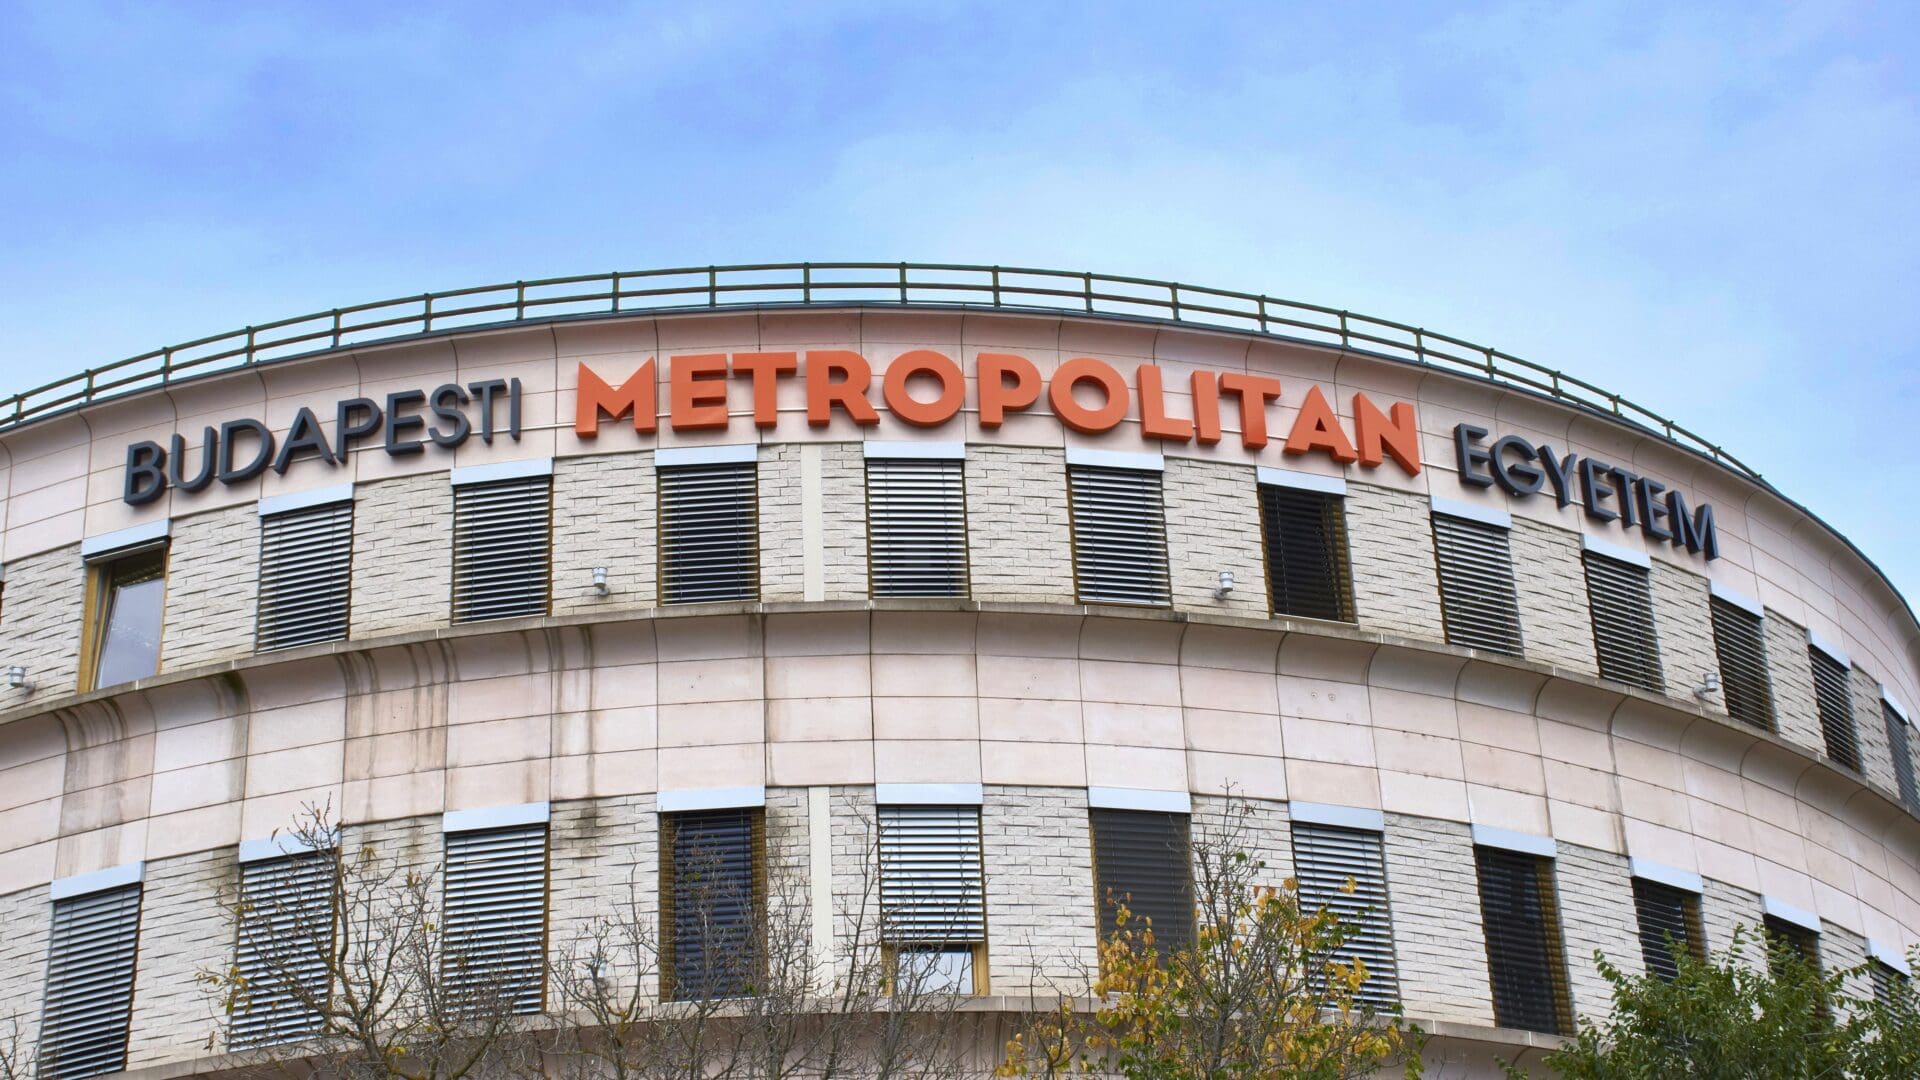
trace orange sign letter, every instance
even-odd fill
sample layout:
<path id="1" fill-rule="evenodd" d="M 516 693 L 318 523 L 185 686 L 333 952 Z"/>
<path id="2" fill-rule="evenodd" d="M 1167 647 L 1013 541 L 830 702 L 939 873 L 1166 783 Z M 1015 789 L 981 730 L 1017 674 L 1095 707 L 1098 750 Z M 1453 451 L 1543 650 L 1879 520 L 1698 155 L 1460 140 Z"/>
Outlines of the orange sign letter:
<path id="1" fill-rule="evenodd" d="M 831 410 L 837 405 L 859 426 L 870 426 L 878 424 L 878 416 L 866 395 L 871 379 L 870 365 L 860 354 L 847 350 L 819 350 L 806 353 L 807 420 L 812 427 L 823 427 L 831 423 Z"/>
<path id="2" fill-rule="evenodd" d="M 1012 354 L 980 353 L 977 358 L 977 373 L 980 423 L 983 428 L 993 429 L 1002 425 L 1006 410 L 1024 410 L 1036 402 L 1043 386 L 1036 366 L 1024 357 Z"/>
<path id="3" fill-rule="evenodd" d="M 655 361 L 650 358 L 616 389 L 610 386 L 584 363 L 578 365 L 577 375 L 575 427 L 577 438 L 596 438 L 600 415 L 616 421 L 631 413 L 636 432 L 651 433 L 657 430 L 657 390 Z"/>
<path id="4" fill-rule="evenodd" d="M 1232 372 L 1220 374 L 1218 381 L 1221 391 L 1236 394 L 1240 400 L 1241 428 L 1243 446 L 1256 451 L 1267 444 L 1266 410 L 1268 401 L 1279 398 L 1282 384 L 1275 378 Z"/>
<path id="5" fill-rule="evenodd" d="M 1188 419 L 1166 416 L 1162 376 L 1161 370 L 1156 366 L 1143 364 L 1136 368 L 1136 384 L 1140 400 L 1142 432 L 1146 437 L 1182 442 L 1191 441 L 1195 425 Z"/>
<path id="6" fill-rule="evenodd" d="M 715 429 L 724 429 L 728 423 L 726 376 L 727 370 L 726 353 L 677 355 L 670 359 L 670 422 L 675 431 Z"/>
<path id="7" fill-rule="evenodd" d="M 1083 433 L 1094 434 L 1112 429 L 1124 418 L 1129 404 L 1129 391 L 1120 374 L 1108 364 L 1088 357 L 1069 359 L 1057 369 L 1049 386 L 1049 400 L 1054 413 L 1066 426 Z M 1100 385 L 1106 398 L 1104 404 L 1094 410 L 1080 406 L 1074 396 L 1074 388 L 1080 381 L 1092 381 Z"/>
<path id="8" fill-rule="evenodd" d="M 1326 451 L 1336 462 L 1350 463 L 1356 460 L 1357 456 L 1340 425 L 1339 421 L 1318 386 L 1309 389 L 1301 405 L 1299 413 L 1284 447 L 1285 453 L 1297 455 L 1316 450 Z"/>
<path id="9" fill-rule="evenodd" d="M 796 354 L 791 352 L 768 352 L 764 353 L 735 353 L 732 358 L 732 368 L 734 377 L 750 376 L 754 403 L 754 417 L 756 426 L 763 429 L 777 427 L 778 381 L 780 377 L 794 373 L 798 367 Z"/>
<path id="10" fill-rule="evenodd" d="M 883 397 L 892 412 L 904 422 L 921 427 L 934 427 L 946 422 L 959 412 L 965 400 L 965 380 L 960 368 L 950 358 L 934 350 L 919 349 L 908 352 L 895 359 L 888 367 L 883 380 Z M 930 376 L 941 383 L 940 395 L 932 402 L 922 402 L 909 395 L 908 384 L 913 378 L 922 375 Z"/>
<path id="11" fill-rule="evenodd" d="M 1421 468 L 1418 428 L 1413 407 L 1403 402 L 1391 405 L 1391 421 L 1362 393 L 1355 393 L 1354 410 L 1359 462 L 1370 469 L 1383 463 L 1383 454 L 1390 455 L 1409 476 L 1419 475 Z"/>

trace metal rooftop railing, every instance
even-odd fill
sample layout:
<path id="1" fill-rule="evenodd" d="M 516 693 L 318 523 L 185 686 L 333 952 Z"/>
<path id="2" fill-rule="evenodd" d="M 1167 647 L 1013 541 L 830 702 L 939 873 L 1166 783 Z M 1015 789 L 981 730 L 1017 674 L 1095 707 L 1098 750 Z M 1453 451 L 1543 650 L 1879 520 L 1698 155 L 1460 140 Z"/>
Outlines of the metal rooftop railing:
<path id="1" fill-rule="evenodd" d="M 564 318 L 788 306 L 933 307 L 1094 315 L 1243 331 L 1400 360 L 1524 389 L 1626 421 L 1758 481 L 1759 474 L 1715 445 L 1655 412 L 1574 376 L 1487 347 L 1404 324 L 1302 302 L 1145 279 L 1017 267 L 947 264 L 834 262 L 691 267 L 517 281 L 379 301 L 289 318 L 152 350 L 0 400 L 0 432 L 113 398 L 218 373 L 290 360 L 325 350 L 460 329 Z"/>

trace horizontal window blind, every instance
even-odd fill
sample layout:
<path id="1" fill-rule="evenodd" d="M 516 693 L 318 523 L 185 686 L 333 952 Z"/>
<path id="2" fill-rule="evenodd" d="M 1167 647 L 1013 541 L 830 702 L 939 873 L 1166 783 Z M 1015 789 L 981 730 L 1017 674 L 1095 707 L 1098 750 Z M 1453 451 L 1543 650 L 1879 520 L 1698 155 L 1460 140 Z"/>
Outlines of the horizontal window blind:
<path id="1" fill-rule="evenodd" d="M 962 459 L 870 458 L 866 461 L 871 592 L 874 597 L 963 597 L 968 595 L 966 526 Z"/>
<path id="2" fill-rule="evenodd" d="M 124 1068 L 133 994 L 142 893 L 140 885 L 135 884 L 55 901 L 39 1047 L 39 1074 L 51 1080 L 71 1080 L 120 1071 Z"/>
<path id="3" fill-rule="evenodd" d="M 1302 912 L 1331 909 L 1341 921 L 1347 938 L 1331 957 L 1345 964 L 1360 960 L 1369 975 L 1354 996 L 1360 1002 L 1382 1011 L 1398 1007 L 1399 995 L 1382 833 L 1300 822 L 1292 825 L 1292 843 Z"/>
<path id="4" fill-rule="evenodd" d="M 1816 704 L 1827 754 L 1835 762 L 1856 772 L 1861 770 L 1861 759 L 1850 688 L 1850 670 L 1820 649 L 1810 646 L 1808 650 L 1814 684 Z"/>
<path id="5" fill-rule="evenodd" d="M 757 600 L 759 593 L 759 566 L 757 508 L 757 466 L 753 461 L 703 465 L 674 466 L 658 470 L 662 603 L 670 604 Z"/>
<path id="6" fill-rule="evenodd" d="M 1591 552 L 1584 553 L 1585 574 L 1599 672 L 1604 678 L 1658 692 L 1665 688 L 1652 606 L 1649 569 Z"/>
<path id="7" fill-rule="evenodd" d="M 1669 981 L 1677 977 L 1679 967 L 1671 949 L 1676 946 L 1697 959 L 1705 959 L 1704 932 L 1702 927 L 1699 895 L 1660 883 L 1636 877 L 1632 882 L 1640 943 L 1647 971 Z"/>
<path id="8" fill-rule="evenodd" d="M 459 623 L 547 614 L 550 582 L 551 523 L 552 498 L 551 477 L 537 476 L 454 486 L 453 621 Z"/>
<path id="9" fill-rule="evenodd" d="M 1448 643 L 1514 655 L 1522 654 L 1523 644 L 1508 532 L 1506 528 L 1441 513 L 1432 514 L 1445 636 Z"/>
<path id="10" fill-rule="evenodd" d="M 450 984 L 501 1003 L 518 1013 L 537 1013 L 543 1008 L 546 940 L 548 837 L 545 823 L 525 826 L 445 833 L 445 962 Z"/>
<path id="11" fill-rule="evenodd" d="M 1572 1029 L 1572 1014 L 1553 879 L 1553 865 L 1549 859 L 1503 849 L 1476 847 L 1475 851 L 1495 1019 L 1499 1026 L 1552 1034 L 1569 1034 Z"/>
<path id="12" fill-rule="evenodd" d="M 1194 909 L 1189 816 L 1176 813 L 1096 808 L 1090 810 L 1097 922 L 1102 941 L 1116 934 L 1118 910 L 1123 904 L 1132 916 L 1131 929 L 1141 929 L 1141 920 L 1151 920 L 1156 950 L 1163 956 L 1188 948 L 1193 938 Z"/>
<path id="13" fill-rule="evenodd" d="M 1718 597 L 1710 598 L 1710 612 L 1716 654 L 1729 716 L 1760 728 L 1772 731 L 1774 719 L 1762 621 L 1760 617 Z"/>
<path id="14" fill-rule="evenodd" d="M 320 1020 L 312 1004 L 325 1001 L 331 986 L 326 957 L 334 942 L 334 863 L 331 854 L 306 854 L 241 864 L 240 898 L 242 909 L 234 964 L 247 988 L 243 1005 L 233 1013 L 230 1036 L 233 1046 L 242 1048 L 298 1039 L 317 1032 Z"/>
<path id="15" fill-rule="evenodd" d="M 341 501 L 262 517 L 256 628 L 256 650 L 267 651 L 347 638 L 348 631 L 353 519 L 353 501 Z"/>
<path id="16" fill-rule="evenodd" d="M 741 996 L 750 992 L 758 972 L 763 880 L 758 855 L 764 844 L 762 813 L 749 808 L 664 815 L 661 872 L 662 923 L 668 952 L 663 968 L 668 977 L 664 995 L 672 1000 L 693 1000 Z"/>
<path id="17" fill-rule="evenodd" d="M 1870 960 L 1869 965 L 1870 975 L 1874 1000 L 1884 1005 L 1891 1006 L 1912 993 L 1909 977 L 1890 966 L 1878 960 Z"/>
<path id="18" fill-rule="evenodd" d="M 1081 602 L 1145 606 L 1170 605 L 1170 583 L 1161 474 L 1157 471 L 1077 465 L 1068 466 L 1077 597 Z"/>
<path id="19" fill-rule="evenodd" d="M 1910 729 L 1898 714 L 1883 700 L 1881 706 L 1884 726 L 1887 732 L 1891 758 L 1901 799 L 1912 812 L 1920 815 L 1920 784 L 1916 783 L 1915 768 L 1910 739 Z"/>
<path id="20" fill-rule="evenodd" d="M 1818 934 L 1807 928 L 1767 914 L 1762 921 L 1768 941 L 1768 953 L 1772 970 L 1777 974 L 1785 957 L 1790 954 L 1795 955 L 1808 967 L 1817 972 L 1821 964 Z"/>
<path id="21" fill-rule="evenodd" d="M 1344 500 L 1340 495 L 1262 484 L 1259 489 L 1265 555 L 1271 607 L 1274 614 L 1337 621 L 1351 621 L 1355 618 L 1344 516 Z"/>
<path id="22" fill-rule="evenodd" d="M 986 935 L 985 894 L 979 807 L 903 805 L 879 807 L 879 878 L 883 938 L 891 943 L 943 945 L 982 942 Z"/>

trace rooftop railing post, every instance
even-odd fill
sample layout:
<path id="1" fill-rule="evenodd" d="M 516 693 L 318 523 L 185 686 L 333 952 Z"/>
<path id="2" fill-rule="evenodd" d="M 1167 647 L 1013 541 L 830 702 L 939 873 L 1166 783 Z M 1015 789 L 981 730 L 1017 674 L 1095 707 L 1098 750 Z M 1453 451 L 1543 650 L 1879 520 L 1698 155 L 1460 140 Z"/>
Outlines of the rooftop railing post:
<path id="1" fill-rule="evenodd" d="M 992 304 L 995 308 L 1002 307 L 1001 268 L 997 265 L 991 269 Z"/>
<path id="2" fill-rule="evenodd" d="M 169 381 L 172 369 L 172 358 L 174 350 L 171 346 L 163 350 L 162 375 L 162 379 L 163 383 Z"/>
<path id="3" fill-rule="evenodd" d="M 332 309 L 332 318 L 331 347 L 337 348 L 341 345 L 342 329 L 342 317 L 340 309 Z"/>
<path id="4" fill-rule="evenodd" d="M 1349 322 L 1349 313 L 1344 310 L 1339 313 L 1339 332 L 1342 349 L 1350 347 Z"/>
<path id="5" fill-rule="evenodd" d="M 1267 308 L 1267 299 L 1264 295 L 1258 298 L 1258 316 L 1260 332 L 1264 334 L 1270 332 Z"/>
<path id="6" fill-rule="evenodd" d="M 524 281 L 516 281 L 516 321 L 524 320 L 525 315 L 526 286 Z"/>
<path id="7" fill-rule="evenodd" d="M 255 327 L 249 326 L 246 331 L 245 364 L 250 365 L 255 363 L 255 354 L 256 332 Z"/>
<path id="8" fill-rule="evenodd" d="M 709 307 L 717 307 L 717 268 L 709 265 L 708 275 Z"/>
<path id="9" fill-rule="evenodd" d="M 1090 313 L 1094 311 L 1094 298 L 1091 273 L 1083 273 L 1083 293 L 1086 311 Z"/>
<path id="10" fill-rule="evenodd" d="M 908 283 L 907 264 L 903 262 L 899 266 L 899 301 L 903 306 L 908 300 Z"/>
<path id="11" fill-rule="evenodd" d="M 1170 308 L 1173 319 L 1177 321 L 1181 319 L 1180 308 L 1179 286 L 1177 284 L 1169 285 Z"/>
<path id="12" fill-rule="evenodd" d="M 422 333 L 431 333 L 432 305 L 433 295 L 429 294 L 422 294 L 423 313 L 422 317 L 423 327 Z"/>
<path id="13" fill-rule="evenodd" d="M 811 304 L 811 263 L 802 263 L 802 282 L 803 304 Z"/>
<path id="14" fill-rule="evenodd" d="M 611 285 L 610 310 L 617 314 L 620 310 L 621 294 L 621 283 L 622 273 L 614 272 L 611 276 Z"/>

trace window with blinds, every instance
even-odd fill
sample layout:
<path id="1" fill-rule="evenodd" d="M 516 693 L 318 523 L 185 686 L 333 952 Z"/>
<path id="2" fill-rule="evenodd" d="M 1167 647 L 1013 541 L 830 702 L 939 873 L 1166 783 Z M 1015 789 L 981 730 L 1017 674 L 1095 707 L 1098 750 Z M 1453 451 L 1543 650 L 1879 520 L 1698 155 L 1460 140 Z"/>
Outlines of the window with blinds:
<path id="1" fill-rule="evenodd" d="M 456 485 L 454 489 L 453 622 L 459 623 L 547 614 L 550 577 L 552 478 L 544 475 Z"/>
<path id="2" fill-rule="evenodd" d="M 1301 910 L 1306 913 L 1330 908 L 1342 922 L 1347 938 L 1330 958 L 1343 963 L 1361 962 L 1368 976 L 1355 995 L 1355 1000 L 1383 1012 L 1398 1008 L 1399 996 L 1382 833 L 1297 821 L 1292 824 L 1292 843 Z"/>
<path id="3" fill-rule="evenodd" d="M 1573 1031 L 1571 1001 L 1565 966 L 1552 859 L 1503 849 L 1476 846 L 1475 853 L 1495 1018 L 1499 1026 L 1552 1034 L 1566 1034 Z"/>
<path id="4" fill-rule="evenodd" d="M 241 916 L 237 935 L 235 967 L 247 986 L 244 998 L 231 1017 L 230 1037 L 233 1047 L 242 1048 L 295 1040 L 318 1032 L 321 1020 L 315 1006 L 326 1000 L 331 988 L 326 956 L 334 944 L 334 856 L 330 853 L 312 853 L 242 863 L 240 890 Z"/>
<path id="5" fill-rule="evenodd" d="M 937 981 L 926 987 L 966 993 L 979 989 L 980 951 L 986 940 L 985 891 L 979 806 L 888 805 L 879 807 L 879 883 L 882 938 L 902 961 L 928 965 L 924 974 Z"/>
<path id="6" fill-rule="evenodd" d="M 1916 783 L 1915 769 L 1910 740 L 1910 729 L 1902 716 L 1883 698 L 1881 708 L 1900 797 L 1907 807 L 1916 814 L 1920 814 L 1920 784 Z"/>
<path id="7" fill-rule="evenodd" d="M 1452 644 L 1514 655 L 1522 654 L 1523 642 L 1507 528 L 1437 512 L 1432 515 L 1445 637 Z"/>
<path id="8" fill-rule="evenodd" d="M 1768 943 L 1769 967 L 1777 978 L 1788 956 L 1795 956 L 1807 967 L 1817 973 L 1821 964 L 1818 933 L 1808 928 L 1772 915 L 1765 915 L 1762 920 Z"/>
<path id="9" fill-rule="evenodd" d="M 1151 470 L 1070 464 L 1068 468 L 1077 599 L 1081 602 L 1141 606 L 1168 606 L 1171 599 L 1161 472 Z"/>
<path id="10" fill-rule="evenodd" d="M 1132 929 L 1139 929 L 1143 920 L 1150 920 L 1157 951 L 1162 957 L 1189 947 L 1193 936 L 1194 908 L 1190 846 L 1190 820 L 1187 814 L 1103 808 L 1090 809 L 1097 925 L 1102 942 L 1116 934 L 1119 909 L 1123 906 L 1130 912 Z"/>
<path id="11" fill-rule="evenodd" d="M 548 852 L 547 825 L 538 824 L 445 833 L 443 965 L 449 985 L 490 1004 L 498 1003 L 517 1013 L 538 1013 L 543 1006 L 545 985 Z"/>
<path id="12" fill-rule="evenodd" d="M 1263 483 L 1259 488 L 1264 548 L 1272 614 L 1348 622 L 1355 618 L 1344 515 L 1344 498 L 1340 495 Z"/>
<path id="13" fill-rule="evenodd" d="M 268 651 L 347 638 L 348 629 L 353 521 L 353 501 L 347 499 L 260 517 L 260 562 L 256 626 L 256 651 Z"/>
<path id="14" fill-rule="evenodd" d="M 139 883 L 54 901 L 39 1048 L 39 1075 L 50 1080 L 72 1080 L 120 1071 L 124 1069 L 132 1003 L 142 892 Z"/>
<path id="15" fill-rule="evenodd" d="M 1877 959 L 1869 960 L 1869 972 L 1874 1000 L 1884 1006 L 1893 1006 L 1912 993 L 1909 977 L 1891 966 Z"/>
<path id="16" fill-rule="evenodd" d="M 1603 678 L 1658 692 L 1665 688 L 1653 613 L 1649 569 L 1589 551 L 1583 557 L 1598 669 Z"/>
<path id="17" fill-rule="evenodd" d="M 757 504 L 757 465 L 752 461 L 665 467 L 658 469 L 661 601 L 668 604 L 758 600 L 759 593 L 759 562 Z"/>
<path id="18" fill-rule="evenodd" d="M 1710 598 L 1710 612 L 1714 643 L 1728 714 L 1734 718 L 1766 730 L 1772 730 L 1774 725 L 1773 706 L 1765 650 L 1762 618 L 1718 596 Z"/>
<path id="19" fill-rule="evenodd" d="M 1861 758 L 1850 690 L 1850 669 L 1818 647 L 1810 645 L 1808 651 L 1814 684 L 1816 704 L 1827 755 L 1838 764 L 1857 773 L 1861 770 Z"/>
<path id="20" fill-rule="evenodd" d="M 763 920 L 765 885 L 761 854 L 764 850 L 764 819 L 761 810 L 741 808 L 662 815 L 661 903 L 664 997 L 670 1000 L 696 1000 L 742 996 L 751 993 L 759 968 L 759 935 Z"/>
<path id="21" fill-rule="evenodd" d="M 1670 982 L 1678 976 L 1678 964 L 1673 951 L 1675 946 L 1699 960 L 1706 959 L 1699 895 L 1658 882 L 1636 877 L 1631 881 L 1638 926 L 1638 934 L 1647 971 Z"/>
<path id="22" fill-rule="evenodd" d="M 873 597 L 964 597 L 968 595 L 968 559 L 964 494 L 964 461 L 956 458 L 870 457 L 866 461 L 870 588 Z"/>

